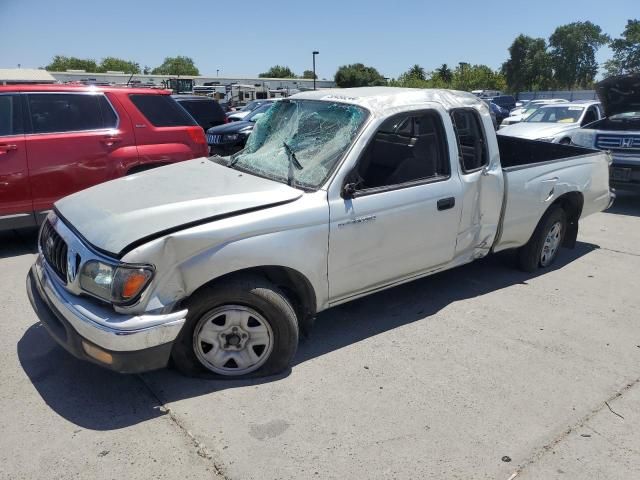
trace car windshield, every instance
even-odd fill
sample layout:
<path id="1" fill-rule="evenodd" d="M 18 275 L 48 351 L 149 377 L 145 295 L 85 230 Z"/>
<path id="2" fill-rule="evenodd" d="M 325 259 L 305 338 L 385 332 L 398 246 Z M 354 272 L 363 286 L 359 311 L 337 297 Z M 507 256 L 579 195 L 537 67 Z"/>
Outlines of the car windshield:
<path id="1" fill-rule="evenodd" d="M 546 106 L 539 108 L 526 119 L 526 122 L 531 123 L 574 123 L 578 122 L 584 110 L 584 107 L 576 106 Z"/>
<path id="2" fill-rule="evenodd" d="M 297 163 L 294 175 L 295 184 L 310 189 L 318 189 L 326 179 L 352 143 L 368 115 L 366 110 L 354 105 L 323 101 L 301 100 L 288 99 L 277 102 L 258 119 L 244 149 L 230 157 L 212 157 L 215 161 L 261 176 L 285 183 L 290 183 L 292 160 Z"/>
<path id="3" fill-rule="evenodd" d="M 250 113 L 250 114 L 246 116 L 244 120 L 247 121 L 255 122 L 260 118 L 259 114 L 263 114 L 274 104 L 270 103 L 266 103 L 261 105 Z"/>
<path id="4" fill-rule="evenodd" d="M 541 104 L 532 104 L 534 105 L 527 106 L 523 108 L 522 115 L 525 117 L 529 116 L 531 114 L 540 108 Z"/>
<path id="5" fill-rule="evenodd" d="M 250 102 L 239 110 L 245 112 L 250 112 L 254 110 L 260 106 L 260 102 L 256 101 L 251 101 L 253 102 Z"/>

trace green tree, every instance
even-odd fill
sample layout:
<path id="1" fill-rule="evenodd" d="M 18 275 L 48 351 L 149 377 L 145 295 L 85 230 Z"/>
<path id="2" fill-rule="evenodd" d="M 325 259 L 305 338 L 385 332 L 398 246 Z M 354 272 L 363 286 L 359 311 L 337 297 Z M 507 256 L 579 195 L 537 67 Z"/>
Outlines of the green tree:
<path id="1" fill-rule="evenodd" d="M 352 87 L 385 85 L 387 83 L 385 79 L 375 68 L 367 66 L 361 63 L 340 66 L 334 76 L 334 80 L 339 87 L 343 88 Z"/>
<path id="2" fill-rule="evenodd" d="M 472 65 L 465 62 L 461 62 L 458 67 L 454 70 L 451 84 L 451 88 L 458 90 L 467 91 L 478 89 L 506 90 L 506 82 L 504 76 L 499 72 L 493 70 L 486 65 Z"/>
<path id="3" fill-rule="evenodd" d="M 303 73 L 302 78 L 305 79 L 316 79 L 318 78 L 316 74 L 312 73 L 314 72 L 310 70 L 305 70 Z"/>
<path id="4" fill-rule="evenodd" d="M 63 72 L 67 70 L 84 70 L 87 72 L 98 72 L 98 67 L 96 61 L 92 59 L 82 59 L 75 57 L 71 57 L 55 55 L 50 64 L 45 67 L 45 70 Z"/>
<path id="5" fill-rule="evenodd" d="M 547 89 L 551 86 L 552 80 L 551 58 L 547 52 L 547 48 L 546 41 L 541 38 L 534 38 L 520 34 L 513 42 L 509 49 L 509 58 L 502 66 L 502 73 L 505 77 L 508 89 L 513 92 L 517 92 L 526 90 L 530 91 L 540 89 Z"/>
<path id="6" fill-rule="evenodd" d="M 426 79 L 426 73 L 424 69 L 420 65 L 416 64 L 415 64 L 404 74 L 411 78 L 418 80 L 425 81 Z"/>
<path id="7" fill-rule="evenodd" d="M 143 69 L 143 74 L 146 75 L 150 74 L 151 72 L 151 68 L 149 66 L 145 65 Z"/>
<path id="8" fill-rule="evenodd" d="M 424 69 L 419 64 L 415 64 L 408 70 L 400 75 L 397 80 L 388 81 L 388 85 L 393 86 L 409 88 L 428 88 L 431 86 L 427 78 L 427 74 Z"/>
<path id="9" fill-rule="evenodd" d="M 296 78 L 295 74 L 290 68 L 285 66 L 275 65 L 265 72 L 259 74 L 259 78 Z"/>
<path id="10" fill-rule="evenodd" d="M 98 67 L 98 72 L 115 71 L 122 71 L 130 74 L 132 73 L 137 74 L 141 73 L 140 65 L 138 63 L 114 57 L 107 57 L 103 59 Z"/>
<path id="11" fill-rule="evenodd" d="M 558 27 L 550 37 L 549 41 L 551 61 L 554 72 L 554 79 L 558 85 L 570 89 L 577 87 L 590 87 L 598 71 L 598 64 L 595 58 L 596 51 L 610 40 L 608 36 L 602 32 L 602 28 L 586 20 L 586 22 L 576 22 Z"/>
<path id="12" fill-rule="evenodd" d="M 453 73 L 446 63 L 445 63 L 435 70 L 433 75 L 432 80 L 441 82 L 444 85 L 450 85 L 453 80 Z"/>
<path id="13" fill-rule="evenodd" d="M 608 75 L 618 75 L 632 73 L 640 73 L 640 21 L 635 19 L 633 20 L 628 20 L 625 29 L 620 38 L 614 39 L 609 45 L 614 53 L 613 58 L 605 63 L 605 68 L 607 71 Z"/>
<path id="14" fill-rule="evenodd" d="M 177 56 L 175 57 L 166 57 L 161 65 L 153 69 L 151 73 L 154 75 L 184 75 L 197 76 L 201 74 L 190 57 L 182 56 Z"/>

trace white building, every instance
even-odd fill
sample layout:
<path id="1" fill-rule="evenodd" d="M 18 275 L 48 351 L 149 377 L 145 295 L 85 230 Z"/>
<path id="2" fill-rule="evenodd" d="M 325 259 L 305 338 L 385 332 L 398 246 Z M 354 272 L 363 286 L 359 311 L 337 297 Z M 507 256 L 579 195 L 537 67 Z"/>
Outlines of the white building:
<path id="1" fill-rule="evenodd" d="M 229 85 L 233 84 L 250 85 L 267 90 L 313 90 L 313 79 L 301 79 L 297 78 L 289 79 L 234 76 L 196 76 L 180 75 L 179 79 L 193 79 L 194 86 L 208 84 Z M 126 84 L 127 82 L 137 84 L 163 86 L 170 79 L 179 78 L 175 75 L 152 75 L 136 74 L 132 76 L 123 72 L 91 73 L 76 70 L 63 72 L 48 72 L 59 82 L 80 81 L 90 81 L 98 83 L 105 83 Z M 316 80 L 316 88 L 335 88 L 335 82 L 331 80 Z"/>
<path id="2" fill-rule="evenodd" d="M 53 83 L 57 80 L 50 73 L 44 70 L 34 69 L 13 68 L 11 69 L 0 69 L 0 85 L 32 83 L 40 84 L 45 83 Z"/>

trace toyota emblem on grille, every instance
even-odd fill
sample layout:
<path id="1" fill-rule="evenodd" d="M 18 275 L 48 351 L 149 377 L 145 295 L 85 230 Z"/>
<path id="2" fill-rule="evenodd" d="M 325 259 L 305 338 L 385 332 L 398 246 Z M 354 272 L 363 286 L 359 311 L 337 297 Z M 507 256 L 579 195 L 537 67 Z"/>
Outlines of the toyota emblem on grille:
<path id="1" fill-rule="evenodd" d="M 631 148 L 633 144 L 633 138 L 623 138 L 621 141 L 621 147 L 626 148 Z"/>

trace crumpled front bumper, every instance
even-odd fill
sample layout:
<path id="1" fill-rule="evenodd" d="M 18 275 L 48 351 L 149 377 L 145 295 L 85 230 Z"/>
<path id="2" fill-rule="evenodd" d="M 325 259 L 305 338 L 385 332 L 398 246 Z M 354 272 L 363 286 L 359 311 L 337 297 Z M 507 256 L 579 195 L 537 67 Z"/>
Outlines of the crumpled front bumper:
<path id="1" fill-rule="evenodd" d="M 141 372 L 165 367 L 168 363 L 173 343 L 186 321 L 187 309 L 167 314 L 130 316 L 118 314 L 107 306 L 97 305 L 94 301 L 71 294 L 64 289 L 48 270 L 40 255 L 27 276 L 27 294 L 36 313 L 53 338 L 70 353 L 77 357 L 123 373 Z"/>

